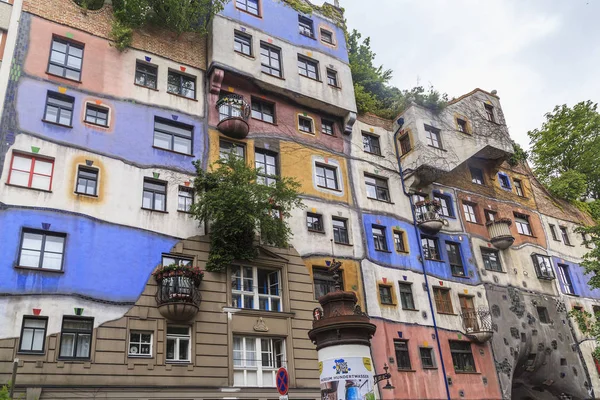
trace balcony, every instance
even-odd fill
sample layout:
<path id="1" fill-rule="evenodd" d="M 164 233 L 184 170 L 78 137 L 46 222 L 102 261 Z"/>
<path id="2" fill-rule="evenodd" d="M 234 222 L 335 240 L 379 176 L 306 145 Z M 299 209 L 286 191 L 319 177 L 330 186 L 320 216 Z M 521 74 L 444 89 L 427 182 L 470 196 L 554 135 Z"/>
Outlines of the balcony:
<path id="1" fill-rule="evenodd" d="M 466 336 L 480 344 L 484 343 L 490 340 L 493 335 L 491 315 L 489 309 L 481 306 L 478 310 L 471 310 L 463 311 L 461 314 L 463 328 Z"/>
<path id="2" fill-rule="evenodd" d="M 250 106 L 244 100 L 242 95 L 230 94 L 219 99 L 216 104 L 216 107 L 219 113 L 219 122 L 217 126 L 218 130 L 225 135 L 235 139 L 244 139 L 248 134 L 249 130 L 249 126 L 247 122 L 250 114 Z"/>
<path id="3" fill-rule="evenodd" d="M 505 250 L 511 246 L 515 240 L 515 238 L 510 231 L 510 227 L 512 223 L 511 219 L 505 218 L 492 221 L 488 221 L 486 224 L 490 238 L 491 243 L 497 248 L 501 250 Z"/>
<path id="4" fill-rule="evenodd" d="M 440 231 L 444 224 L 444 220 L 440 213 L 441 207 L 440 203 L 434 200 L 426 200 L 415 203 L 415 212 L 417 224 L 424 233 L 435 235 Z"/>
<path id="5" fill-rule="evenodd" d="M 198 268 L 173 264 L 160 268 L 153 274 L 158 285 L 156 296 L 156 300 L 159 312 L 166 318 L 170 320 L 183 322 L 191 320 L 197 314 L 201 298 L 199 286 L 203 276 L 203 272 Z"/>

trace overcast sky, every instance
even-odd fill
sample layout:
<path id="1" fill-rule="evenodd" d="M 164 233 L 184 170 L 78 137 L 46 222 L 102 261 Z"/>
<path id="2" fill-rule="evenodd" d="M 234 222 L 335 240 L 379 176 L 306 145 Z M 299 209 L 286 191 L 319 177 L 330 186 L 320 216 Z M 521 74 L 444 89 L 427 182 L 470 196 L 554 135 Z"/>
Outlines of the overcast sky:
<path id="1" fill-rule="evenodd" d="M 377 53 L 376 61 L 395 72 L 391 84 L 403 89 L 431 83 L 435 88 L 451 97 L 457 97 L 477 87 L 490 91 L 497 89 L 512 137 L 528 148 L 529 142 L 526 132 L 540 126 L 546 113 L 559 104 L 571 105 L 584 100 L 600 101 L 600 0 L 340 0 L 340 5 L 345 8 L 349 29 L 357 29 L 364 37 L 371 36 L 371 48 Z"/>

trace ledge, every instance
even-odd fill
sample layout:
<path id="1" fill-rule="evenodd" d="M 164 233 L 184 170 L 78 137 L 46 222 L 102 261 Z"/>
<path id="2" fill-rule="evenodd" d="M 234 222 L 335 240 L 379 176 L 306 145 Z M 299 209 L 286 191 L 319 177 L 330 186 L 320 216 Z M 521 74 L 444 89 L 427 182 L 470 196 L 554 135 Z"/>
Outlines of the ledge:
<path id="1" fill-rule="evenodd" d="M 142 210 L 146 210 L 147 211 L 160 213 L 164 214 L 168 214 L 168 211 L 165 211 L 152 209 L 141 207 Z"/>
<path id="2" fill-rule="evenodd" d="M 400 372 L 416 372 L 416 370 L 412 369 L 405 369 L 397 368 L 397 371 Z"/>
<path id="3" fill-rule="evenodd" d="M 73 126 L 71 125 L 66 125 L 51 121 L 47 120 L 42 118 L 41 120 L 42 122 L 66 128 L 73 128 Z"/>
<path id="4" fill-rule="evenodd" d="M 82 81 L 81 80 L 77 80 L 69 78 L 59 75 L 51 73 L 47 71 L 45 73 L 50 76 L 51 76 L 63 79 L 71 82 L 82 83 Z M 82 71 L 80 69 L 80 75 Z"/>
<path id="5" fill-rule="evenodd" d="M 185 99 L 192 101 L 198 102 L 199 101 L 195 98 L 191 98 L 175 93 L 167 91 L 168 94 Z"/>
<path id="6" fill-rule="evenodd" d="M 281 76 L 274 75 L 263 71 L 261 69 L 261 73 L 271 77 L 285 81 L 285 80 L 286 79 Z"/>
<path id="7" fill-rule="evenodd" d="M 455 371 L 455 374 L 473 375 L 481 375 L 481 372 L 473 371 L 474 372 L 460 371 Z"/>
<path id="8" fill-rule="evenodd" d="M 297 314 L 294 312 L 281 312 L 261 310 L 250 309 L 246 309 L 231 307 L 223 307 L 222 310 L 224 312 L 230 312 L 233 314 L 237 314 L 246 316 L 267 317 L 278 318 L 282 319 L 287 318 L 292 318 Z"/>
<path id="9" fill-rule="evenodd" d="M 194 154 L 183 153 L 179 152 L 173 150 L 160 147 L 156 146 L 153 145 L 152 148 L 159 150 L 165 151 L 176 154 L 189 157 L 194 157 Z"/>
<path id="10" fill-rule="evenodd" d="M 159 89 L 150 87 L 148 86 L 141 85 L 134 82 L 134 86 L 136 86 L 147 89 L 154 91 L 159 92 Z"/>
<path id="11" fill-rule="evenodd" d="M 45 272 L 57 273 L 64 274 L 64 270 L 63 269 L 59 270 L 44 268 L 35 267 L 31 267 L 15 265 L 14 268 L 17 269 L 21 269 L 34 271 Z"/>
<path id="12" fill-rule="evenodd" d="M 353 244 L 349 243 L 335 242 L 334 240 L 334 244 L 340 245 L 344 246 L 353 247 Z"/>
<path id="13" fill-rule="evenodd" d="M 5 183 L 6 186 L 14 187 L 16 188 L 20 188 L 37 191 L 48 193 L 54 193 L 50 190 L 48 190 L 30 187 L 12 184 L 10 183 Z"/>

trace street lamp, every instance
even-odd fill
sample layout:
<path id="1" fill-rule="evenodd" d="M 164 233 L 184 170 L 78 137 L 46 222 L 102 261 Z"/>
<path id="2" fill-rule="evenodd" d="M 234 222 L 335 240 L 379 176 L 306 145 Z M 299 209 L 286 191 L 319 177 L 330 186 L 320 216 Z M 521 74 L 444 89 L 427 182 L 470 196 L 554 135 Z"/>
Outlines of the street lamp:
<path id="1" fill-rule="evenodd" d="M 383 380 L 388 379 L 386 385 L 381 389 L 385 389 L 390 390 L 395 388 L 396 387 L 392 386 L 389 380 L 391 378 L 391 374 L 388 371 L 389 368 L 386 363 L 383 368 L 385 371 L 385 373 L 379 374 L 374 375 L 374 384 L 376 384 Z"/>

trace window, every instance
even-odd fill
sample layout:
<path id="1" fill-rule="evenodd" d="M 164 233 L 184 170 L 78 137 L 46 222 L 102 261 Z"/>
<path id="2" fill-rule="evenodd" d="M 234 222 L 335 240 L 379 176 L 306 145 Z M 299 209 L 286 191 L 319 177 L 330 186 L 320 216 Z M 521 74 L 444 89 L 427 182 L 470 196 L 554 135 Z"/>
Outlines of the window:
<path id="1" fill-rule="evenodd" d="M 381 304 L 392 305 L 393 305 L 392 290 L 390 286 L 379 284 L 381 285 L 378 285 L 380 300 Z"/>
<path id="2" fill-rule="evenodd" d="M 477 223 L 477 217 L 475 209 L 476 209 L 476 205 L 475 204 L 463 202 L 463 208 L 465 219 L 466 221 L 474 223 Z"/>
<path id="3" fill-rule="evenodd" d="M 532 256 L 533 261 L 535 270 L 538 278 L 541 279 L 554 279 L 555 277 L 552 268 L 551 259 L 547 256 L 533 253 Z"/>
<path id="4" fill-rule="evenodd" d="M 98 170 L 96 169 L 80 166 L 78 168 L 77 180 L 76 193 L 81 194 L 96 196 L 97 194 Z"/>
<path id="5" fill-rule="evenodd" d="M 523 197 L 524 197 L 524 192 L 521 180 L 514 179 L 513 181 L 515 189 L 516 192 L 518 196 Z"/>
<path id="6" fill-rule="evenodd" d="M 393 230 L 393 234 L 395 249 L 398 252 L 405 253 L 407 252 L 404 240 L 404 233 L 403 231 Z"/>
<path id="7" fill-rule="evenodd" d="M 53 37 L 50 58 L 48 68 L 48 73 L 66 78 L 71 80 L 80 81 L 81 76 L 83 52 L 84 46 L 58 37 Z"/>
<path id="8" fill-rule="evenodd" d="M 575 293 L 569 270 L 569 266 L 565 264 L 558 264 L 558 271 L 562 281 L 564 285 L 564 289 L 566 294 L 575 294 Z"/>
<path id="9" fill-rule="evenodd" d="M 86 103 L 86 109 L 85 122 L 92 124 L 97 125 L 104 127 L 108 127 L 108 116 L 109 110 L 103 107 L 99 107 Z"/>
<path id="10" fill-rule="evenodd" d="M 382 251 L 388 251 L 386 238 L 385 231 L 385 227 L 378 226 L 372 225 L 372 232 L 375 250 Z"/>
<path id="11" fill-rule="evenodd" d="M 319 80 L 318 66 L 317 62 L 308 58 L 298 55 L 298 70 L 300 75 L 307 77 L 312 79 Z"/>
<path id="12" fill-rule="evenodd" d="M 532 233 L 529 221 L 529 217 L 526 215 L 516 213 L 514 214 L 515 218 L 515 222 L 517 229 L 518 233 L 523 235 L 532 236 Z"/>
<path id="13" fill-rule="evenodd" d="M 167 325 L 167 334 L 166 357 L 166 362 L 190 362 L 191 344 L 191 335 L 189 326 L 177 326 Z"/>
<path id="14" fill-rule="evenodd" d="M 233 343 L 234 386 L 275 387 L 276 383 L 276 379 L 275 375 L 278 368 L 286 366 L 285 351 L 285 344 L 283 339 L 233 336 Z"/>
<path id="15" fill-rule="evenodd" d="M 191 212 L 191 207 L 194 202 L 194 192 L 192 188 L 187 187 L 183 186 L 179 186 L 178 195 L 178 211 L 187 212 Z"/>
<path id="16" fill-rule="evenodd" d="M 251 36 L 235 31 L 234 34 L 234 51 L 250 56 L 252 55 L 252 40 Z"/>
<path id="17" fill-rule="evenodd" d="M 486 119 L 490 122 L 495 122 L 494 112 L 494 108 L 492 105 L 488 104 L 484 104 Z"/>
<path id="18" fill-rule="evenodd" d="M 499 251 L 487 248 L 481 248 L 481 253 L 483 261 L 484 267 L 487 270 L 493 271 L 502 272 L 502 269 L 499 256 Z"/>
<path id="19" fill-rule="evenodd" d="M 219 113 L 219 122 L 231 118 L 242 118 L 245 114 L 245 108 L 243 111 L 242 107 L 244 100 L 243 96 L 232 93 L 231 92 L 221 91 L 219 95 L 219 101 L 217 102 Z"/>
<path id="20" fill-rule="evenodd" d="M 220 147 L 219 150 L 220 158 L 227 159 L 229 156 L 231 154 L 236 157 L 243 159 L 245 159 L 245 147 L 240 144 L 222 140 L 220 140 L 219 143 Z"/>
<path id="21" fill-rule="evenodd" d="M 22 267 L 39 268 L 51 270 L 62 270 L 65 240 L 67 234 L 23 228 L 22 233 L 18 266 Z"/>
<path id="22" fill-rule="evenodd" d="M 277 172 L 278 168 L 277 163 L 277 153 L 262 149 L 255 149 L 255 167 L 258 171 L 257 182 L 264 185 L 270 186 L 275 184 L 277 180 Z"/>
<path id="23" fill-rule="evenodd" d="M 483 185 L 484 183 L 483 171 L 480 169 L 471 167 L 470 170 L 472 183 L 478 184 L 479 185 Z"/>
<path id="24" fill-rule="evenodd" d="M 365 175 L 365 181 L 366 191 L 367 197 L 371 199 L 375 199 L 383 201 L 390 201 L 390 199 L 387 179 L 383 179 L 368 175 Z"/>
<path id="25" fill-rule="evenodd" d="M 169 70 L 168 75 L 167 88 L 167 92 L 185 97 L 191 99 L 196 99 L 195 87 L 196 89 L 196 77 L 188 76 L 172 70 Z"/>
<path id="26" fill-rule="evenodd" d="M 496 220 L 496 215 L 498 214 L 494 211 L 488 210 L 484 210 L 484 213 L 486 222 L 491 222 Z"/>
<path id="27" fill-rule="evenodd" d="M 509 190 L 511 189 L 510 179 L 507 175 L 500 173 L 498 175 L 500 186 L 502 189 Z"/>
<path id="28" fill-rule="evenodd" d="M 364 133 L 362 133 L 363 141 L 363 147 L 364 151 L 370 153 L 378 155 L 381 155 L 381 153 L 379 141 L 379 137 L 377 136 Z"/>
<path id="29" fill-rule="evenodd" d="M 25 187 L 49 191 L 51 190 L 54 165 L 54 160 L 38 157 L 38 156 L 13 153 L 8 180 L 9 184 Z"/>
<path id="30" fill-rule="evenodd" d="M 347 220 L 345 219 L 337 218 L 333 217 L 332 220 L 334 240 L 335 243 L 345 244 L 349 244 L 349 238 L 347 226 Z"/>
<path id="31" fill-rule="evenodd" d="M 436 193 L 433 196 L 434 200 L 438 201 L 439 202 L 441 207 L 440 212 L 441 210 L 441 215 L 448 217 L 453 217 L 452 201 L 450 196 L 445 195 Z"/>
<path id="32" fill-rule="evenodd" d="M 410 138 L 408 133 L 403 134 L 399 139 L 401 151 L 402 155 L 404 155 L 411 151 L 411 145 Z"/>
<path id="33" fill-rule="evenodd" d="M 311 213 L 307 213 L 307 228 L 309 231 L 324 232 L 322 219 L 322 215 L 318 214 Z"/>
<path id="34" fill-rule="evenodd" d="M 314 133 L 312 119 L 301 116 L 298 116 L 298 129 L 302 132 L 310 133 L 312 134 Z"/>
<path id="35" fill-rule="evenodd" d="M 568 234 L 567 228 L 565 227 L 559 227 L 561 234 L 562 239 L 564 243 L 564 244 L 569 246 L 571 245 L 570 240 Z"/>
<path id="36" fill-rule="evenodd" d="M 335 291 L 335 286 L 333 278 L 333 274 L 326 269 L 313 267 L 313 279 L 315 294 L 315 299 L 319 300 L 318 299 L 327 293 Z M 343 280 L 343 276 L 342 271 L 338 271 L 340 279 L 340 286 L 343 291 L 344 289 Z"/>
<path id="37" fill-rule="evenodd" d="M 91 352 L 91 343 L 93 331 L 93 318 L 79 317 L 63 317 L 60 339 L 60 347 L 59 358 L 76 359 L 89 359 Z"/>
<path id="38" fill-rule="evenodd" d="M 456 120 L 459 132 L 464 133 L 468 133 L 468 128 L 467 121 L 463 119 L 459 118 L 456 119 Z"/>
<path id="39" fill-rule="evenodd" d="M 265 269 L 255 267 L 239 266 L 232 266 L 232 275 L 231 275 L 233 307 L 242 308 L 257 309 L 269 311 L 282 311 L 281 306 L 280 271 Z"/>
<path id="40" fill-rule="evenodd" d="M 434 350 L 431 348 L 422 347 L 418 350 L 420 350 L 420 355 L 422 364 L 422 368 L 427 369 L 432 369 L 437 367 L 435 367 L 434 354 Z"/>
<path id="41" fill-rule="evenodd" d="M 129 337 L 129 345 L 128 356 L 141 356 L 152 357 L 153 332 L 137 331 L 131 331 Z"/>
<path id="42" fill-rule="evenodd" d="M 428 125 L 425 125 L 425 129 L 426 141 L 429 146 L 440 149 L 443 147 L 441 147 L 440 134 L 440 130 Z"/>
<path id="43" fill-rule="evenodd" d="M 332 86 L 335 87 L 339 87 L 338 84 L 337 72 L 334 70 L 328 68 L 326 69 L 327 75 L 327 83 Z"/>
<path id="44" fill-rule="evenodd" d="M 145 63 L 139 60 L 136 60 L 135 84 L 153 89 L 157 89 L 157 77 L 158 67 L 156 66 Z"/>
<path id="45" fill-rule="evenodd" d="M 48 318 L 31 316 L 24 316 L 23 319 L 20 338 L 19 353 L 27 353 L 44 354 L 45 340 L 47 328 Z"/>
<path id="46" fill-rule="evenodd" d="M 555 225 L 551 224 L 549 224 L 549 227 L 553 240 L 559 241 L 557 234 Z"/>
<path id="47" fill-rule="evenodd" d="M 162 265 L 165 266 L 174 265 L 183 266 L 187 266 L 191 267 L 193 262 L 193 259 L 189 258 L 182 258 L 168 254 L 162 256 Z"/>
<path id="48" fill-rule="evenodd" d="M 143 201 L 142 208 L 150 210 L 162 211 L 165 212 L 166 210 L 166 198 L 167 186 L 166 182 L 158 181 L 148 178 L 144 178 L 143 191 Z"/>
<path id="49" fill-rule="evenodd" d="M 333 33 L 325 29 L 321 28 L 320 31 L 321 37 L 321 41 L 325 42 L 326 43 L 334 45 L 333 44 Z"/>
<path id="50" fill-rule="evenodd" d="M 399 291 L 401 303 L 403 309 L 414 310 L 415 308 L 414 300 L 412 290 L 412 284 L 399 282 Z"/>
<path id="51" fill-rule="evenodd" d="M 72 123 L 72 117 L 74 105 L 74 97 L 69 96 L 54 92 L 48 91 L 44 116 L 44 121 L 54 123 L 60 125 L 71 127 Z"/>
<path id="52" fill-rule="evenodd" d="M 154 123 L 154 137 L 153 146 L 156 147 L 188 155 L 192 155 L 192 147 L 193 127 L 189 125 L 178 123 L 161 118 L 155 116 Z"/>
<path id="53" fill-rule="evenodd" d="M 316 169 L 317 185 L 320 187 L 337 190 L 338 189 L 337 172 L 337 168 L 323 165 L 319 164 L 316 164 Z"/>
<path id="54" fill-rule="evenodd" d="M 328 135 L 333 136 L 334 134 L 334 125 L 332 121 L 322 119 L 321 122 L 321 132 Z"/>
<path id="55" fill-rule="evenodd" d="M 458 276 L 463 277 L 465 276 L 465 272 L 464 268 L 459 244 L 455 243 L 446 242 L 446 249 L 452 274 L 454 276 Z"/>
<path id="56" fill-rule="evenodd" d="M 273 123 L 275 122 L 275 108 L 274 104 L 252 98 L 251 111 L 252 118 L 264 121 L 264 122 Z"/>
<path id="57" fill-rule="evenodd" d="M 262 42 L 260 43 L 261 50 L 261 68 L 262 72 L 278 77 L 282 77 L 281 70 L 280 49 Z"/>
<path id="58" fill-rule="evenodd" d="M 546 324 L 550 323 L 550 318 L 546 307 L 540 306 L 538 306 L 536 307 L 539 318 L 540 323 L 542 323 Z"/>
<path id="59" fill-rule="evenodd" d="M 453 310 L 450 293 L 449 289 L 434 287 L 433 290 L 436 307 L 438 313 L 447 314 L 453 314 Z"/>
<path id="60" fill-rule="evenodd" d="M 236 0 L 236 7 L 241 10 L 245 11 L 251 14 L 258 16 L 259 14 L 259 0 Z"/>
<path id="61" fill-rule="evenodd" d="M 439 250 L 438 241 L 436 238 L 422 236 L 421 241 L 422 246 L 424 255 L 426 259 L 428 259 L 440 261 L 441 259 Z"/>
<path id="62" fill-rule="evenodd" d="M 471 343 L 467 341 L 449 341 L 450 349 L 454 366 L 455 372 L 475 372 L 476 370 L 471 348 Z"/>
<path id="63" fill-rule="evenodd" d="M 298 17 L 299 29 L 299 33 L 305 36 L 311 37 L 312 38 L 314 37 L 313 26 L 313 21 L 310 19 L 300 15 Z"/>
<path id="64" fill-rule="evenodd" d="M 411 370 L 411 365 L 408 347 L 408 340 L 394 340 L 394 347 L 396 356 L 397 366 L 398 370 Z"/>

